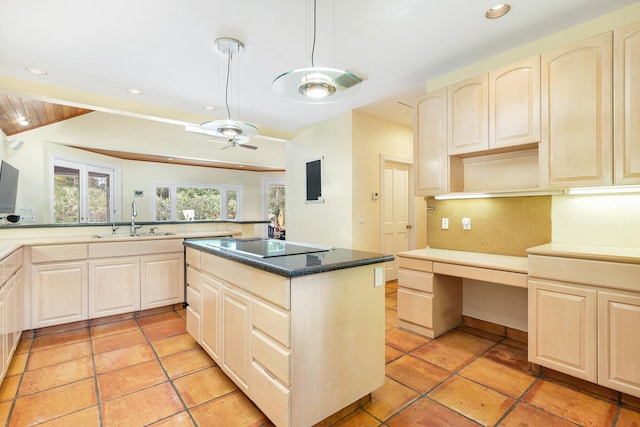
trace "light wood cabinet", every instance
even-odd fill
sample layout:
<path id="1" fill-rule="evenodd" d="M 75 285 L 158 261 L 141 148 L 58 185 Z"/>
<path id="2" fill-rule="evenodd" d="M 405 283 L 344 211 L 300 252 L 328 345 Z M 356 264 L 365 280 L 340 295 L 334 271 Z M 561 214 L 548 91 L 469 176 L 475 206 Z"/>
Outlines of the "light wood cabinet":
<path id="1" fill-rule="evenodd" d="M 597 324 L 596 307 L 596 291 L 592 289 L 540 280 L 529 280 L 529 361 L 554 369 L 588 381 L 597 382 L 597 349 L 596 328 Z"/>
<path id="2" fill-rule="evenodd" d="M 218 364 L 221 364 L 221 356 L 220 352 L 221 344 L 221 317 L 220 312 L 221 308 L 221 287 L 219 282 L 209 277 L 202 277 L 201 293 L 202 297 L 201 316 L 201 344 L 203 347 Z"/>
<path id="3" fill-rule="evenodd" d="M 89 318 L 95 318 L 136 311 L 140 309 L 140 262 L 138 258 L 111 258 L 89 261 Z"/>
<path id="4" fill-rule="evenodd" d="M 38 328 L 88 319 L 88 267 L 86 261 L 75 261 L 71 262 L 63 262 L 36 264 L 31 266 L 31 300 L 32 328 Z"/>
<path id="5" fill-rule="evenodd" d="M 222 363 L 225 371 L 245 393 L 248 391 L 248 376 L 251 356 L 250 349 L 250 333 L 251 329 L 250 318 L 250 296 L 240 290 L 234 289 L 224 286 L 222 289 L 221 313 L 222 321 L 222 353 L 223 351 Z"/>
<path id="6" fill-rule="evenodd" d="M 640 22 L 614 30 L 614 149 L 614 185 L 635 185 L 640 184 L 640 33 Z"/>
<path id="7" fill-rule="evenodd" d="M 546 188 L 558 188 L 612 185 L 612 34 L 608 32 L 543 54 L 541 70 L 542 78 L 542 139 L 540 149 L 540 169 L 541 187 Z"/>
<path id="8" fill-rule="evenodd" d="M 489 72 L 489 149 L 496 149 L 540 142 L 540 56 L 538 55 Z"/>
<path id="9" fill-rule="evenodd" d="M 416 165 L 415 178 L 415 195 L 430 196 L 446 193 L 448 189 L 447 120 L 447 95 L 446 88 L 429 93 L 416 103 L 414 122 L 414 161 Z"/>
<path id="10" fill-rule="evenodd" d="M 574 258 L 563 253 L 559 256 L 544 255 L 532 247 L 529 257 L 529 361 L 595 383 L 635 396 L 640 398 L 640 371 L 638 367 L 638 355 L 640 351 L 640 342 L 636 338 L 640 325 L 640 264 L 613 262 L 581 256 Z"/>
<path id="11" fill-rule="evenodd" d="M 399 326 L 403 328 L 431 338 L 437 337 L 451 330 L 460 325 L 462 318 L 462 278 L 445 275 L 433 275 L 433 262 L 406 258 L 399 256 L 398 291 L 398 310 Z"/>
<path id="12" fill-rule="evenodd" d="M 636 339 L 640 325 L 640 294 L 618 291 L 599 291 L 598 296 L 598 346 L 599 350 L 598 369 L 598 383 L 640 398 L 640 369 L 638 365 L 638 357 L 640 353 L 640 340 Z"/>
<path id="13" fill-rule="evenodd" d="M 194 267 L 187 267 L 186 280 L 186 300 L 187 304 L 186 311 L 186 328 L 188 333 L 200 344 L 202 340 L 201 329 L 202 297 L 202 276 Z"/>
<path id="14" fill-rule="evenodd" d="M 22 330 L 22 249 L 19 249 L 8 256 L 0 262 L 1 279 L 0 284 L 0 382 L 1 384 L 7 371 L 19 342 Z"/>
<path id="15" fill-rule="evenodd" d="M 187 295 L 191 286 L 200 287 L 199 307 L 200 343 L 235 384 L 278 426 L 313 425 L 359 399 L 382 385 L 384 380 L 384 288 L 372 286 L 373 269 L 383 265 L 373 265 L 290 278 L 284 277 L 187 247 L 186 258 L 188 264 Z M 189 316 L 190 303 L 187 313 L 187 331 L 198 331 L 188 323 L 198 322 L 198 316 Z M 344 343 L 349 343 L 358 352 L 344 351 Z"/>
<path id="16" fill-rule="evenodd" d="M 488 74 L 484 74 L 447 87 L 448 155 L 456 155 L 486 150 L 489 148 L 488 129 Z"/>
<path id="17" fill-rule="evenodd" d="M 146 309 L 165 306 L 172 304 L 178 304 L 184 302 L 184 254 L 181 252 L 158 255 L 146 255 L 141 257 L 141 280 L 140 284 L 141 302 L 141 309 Z"/>

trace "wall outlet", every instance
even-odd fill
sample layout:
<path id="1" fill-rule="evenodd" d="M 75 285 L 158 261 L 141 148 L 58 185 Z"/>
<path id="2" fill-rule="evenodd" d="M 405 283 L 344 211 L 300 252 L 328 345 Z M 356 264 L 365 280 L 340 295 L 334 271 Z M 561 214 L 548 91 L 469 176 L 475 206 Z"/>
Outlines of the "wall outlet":
<path id="1" fill-rule="evenodd" d="M 441 229 L 445 230 L 448 229 L 449 229 L 449 219 L 447 218 L 442 218 L 441 223 Z"/>
<path id="2" fill-rule="evenodd" d="M 383 286 L 384 282 L 384 267 L 376 267 L 374 270 L 374 287 L 378 287 Z"/>
<path id="3" fill-rule="evenodd" d="M 21 221 L 24 222 L 34 222 L 35 220 L 35 215 L 21 215 L 20 218 Z"/>
<path id="4" fill-rule="evenodd" d="M 35 209 L 34 208 L 33 206 L 20 206 L 18 209 L 17 213 L 33 213 Z"/>
<path id="5" fill-rule="evenodd" d="M 471 219 L 469 218 L 462 218 L 463 231 L 464 230 L 471 230 Z"/>

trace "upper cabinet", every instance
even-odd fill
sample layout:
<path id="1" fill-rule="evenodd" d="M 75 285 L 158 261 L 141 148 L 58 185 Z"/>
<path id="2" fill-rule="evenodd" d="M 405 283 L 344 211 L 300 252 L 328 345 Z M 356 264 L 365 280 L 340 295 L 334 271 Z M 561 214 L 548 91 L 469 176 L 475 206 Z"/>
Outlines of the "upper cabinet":
<path id="1" fill-rule="evenodd" d="M 558 188 L 612 185 L 612 34 L 609 32 L 542 54 L 542 139 L 540 149 L 540 170 L 541 188 Z"/>
<path id="2" fill-rule="evenodd" d="M 447 87 L 448 115 L 448 154 L 453 155 L 488 150 L 488 76 L 484 74 Z"/>
<path id="3" fill-rule="evenodd" d="M 414 125 L 414 157 L 416 165 L 415 183 L 416 195 L 433 195 L 442 194 L 448 192 L 447 177 L 447 96 L 446 87 L 442 89 L 429 93 L 418 101 L 415 108 Z"/>
<path id="4" fill-rule="evenodd" d="M 636 23 L 614 31 L 614 160 L 614 185 L 625 185 L 640 184 L 640 23 Z"/>
<path id="5" fill-rule="evenodd" d="M 519 62 L 490 72 L 489 77 L 489 149 L 510 147 L 525 144 L 538 143 L 540 139 L 540 56 L 535 56 Z"/>

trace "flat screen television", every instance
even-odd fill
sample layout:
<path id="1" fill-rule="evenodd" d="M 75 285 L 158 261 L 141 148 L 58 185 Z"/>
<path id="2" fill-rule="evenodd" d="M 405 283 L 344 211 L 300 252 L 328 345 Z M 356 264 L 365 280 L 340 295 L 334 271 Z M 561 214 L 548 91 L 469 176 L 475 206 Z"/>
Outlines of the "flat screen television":
<path id="1" fill-rule="evenodd" d="M 19 171 L 4 160 L 0 164 L 0 213 L 14 213 L 15 209 Z"/>

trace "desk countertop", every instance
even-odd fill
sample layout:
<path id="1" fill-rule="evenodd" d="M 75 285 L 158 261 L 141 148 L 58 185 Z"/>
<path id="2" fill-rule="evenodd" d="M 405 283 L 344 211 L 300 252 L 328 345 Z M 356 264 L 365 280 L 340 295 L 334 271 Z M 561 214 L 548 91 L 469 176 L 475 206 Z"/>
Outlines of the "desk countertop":
<path id="1" fill-rule="evenodd" d="M 558 243 L 551 243 L 531 248 L 526 251 L 531 255 L 536 255 L 594 260 L 634 264 L 640 264 L 640 247 L 617 247 L 610 246 Z"/>
<path id="2" fill-rule="evenodd" d="M 520 273 L 528 274 L 528 258 L 524 257 L 510 256 L 473 252 L 431 248 L 426 248 L 398 253 L 398 257 L 404 257 L 465 266 Z"/>

